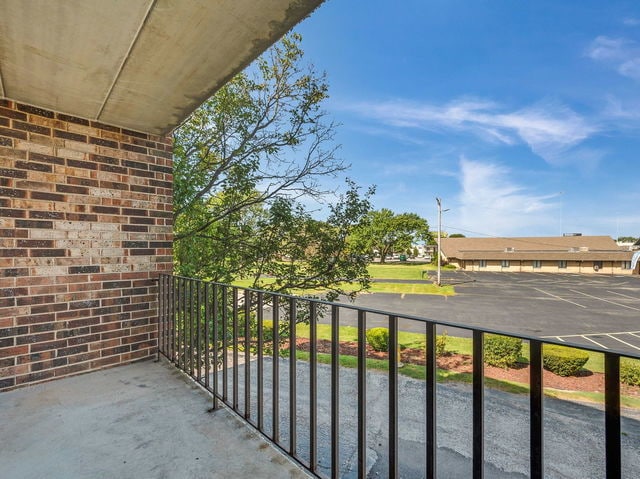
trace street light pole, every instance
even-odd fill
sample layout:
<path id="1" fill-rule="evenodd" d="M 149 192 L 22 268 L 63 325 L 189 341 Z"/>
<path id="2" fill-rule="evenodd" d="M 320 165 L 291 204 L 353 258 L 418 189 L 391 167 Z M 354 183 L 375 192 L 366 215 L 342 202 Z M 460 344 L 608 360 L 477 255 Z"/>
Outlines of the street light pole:
<path id="1" fill-rule="evenodd" d="M 441 241 L 442 219 L 442 211 L 448 211 L 448 209 L 442 210 L 441 198 L 436 197 L 436 201 L 438 206 L 438 226 L 437 249 L 438 249 L 437 254 L 437 286 L 441 286 Z"/>

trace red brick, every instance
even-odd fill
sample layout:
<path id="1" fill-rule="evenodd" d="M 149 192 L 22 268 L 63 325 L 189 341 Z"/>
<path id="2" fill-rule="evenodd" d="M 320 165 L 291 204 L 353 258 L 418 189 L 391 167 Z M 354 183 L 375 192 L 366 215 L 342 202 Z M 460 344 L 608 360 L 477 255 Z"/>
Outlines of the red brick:
<path id="1" fill-rule="evenodd" d="M 29 351 L 29 346 L 25 345 L 20 345 L 22 346 L 18 346 L 6 348 L 0 348 L 0 358 L 4 358 L 13 356 L 17 356 L 23 354 L 27 354 Z"/>
<path id="2" fill-rule="evenodd" d="M 63 348 L 67 346 L 66 340 L 54 340 L 54 341 L 32 344 L 29 350 L 32 353 L 56 350 L 60 348 Z"/>
<path id="3" fill-rule="evenodd" d="M 0 390 L 145 358 L 154 353 L 156 330 L 154 322 L 158 287 L 149 279 L 172 269 L 171 246 L 171 139 L 119 128 L 7 100 L 0 100 L 0 154 L 7 160 L 0 170 L 0 216 L 5 218 L 0 233 L 3 247 L 0 251 L 0 323 L 4 336 L 0 336 L 1 368 L 11 368 L 12 378 L 0 380 Z M 132 271 L 135 256 L 153 257 L 153 271 Z M 159 226 L 166 229 L 143 241 L 137 236 Z M 122 272 L 112 272 L 112 263 L 125 266 Z M 88 153 L 87 141 L 101 154 Z M 20 141 L 20 149 L 12 149 Z M 82 129 L 90 125 L 93 131 Z"/>

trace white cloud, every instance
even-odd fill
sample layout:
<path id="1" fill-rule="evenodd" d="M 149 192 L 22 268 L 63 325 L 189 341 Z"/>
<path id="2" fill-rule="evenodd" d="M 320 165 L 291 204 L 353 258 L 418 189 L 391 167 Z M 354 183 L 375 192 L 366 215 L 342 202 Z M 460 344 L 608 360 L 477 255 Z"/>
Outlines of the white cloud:
<path id="1" fill-rule="evenodd" d="M 463 157 L 460 161 L 460 181 L 461 191 L 457 199 L 460 207 L 449 213 L 452 226 L 472 232 L 497 236 L 515 236 L 524 234 L 528 231 L 538 231 L 542 234 L 557 234 L 560 227 L 559 222 L 554 223 L 552 212 L 558 209 L 558 205 L 551 200 L 560 194 L 546 195 L 534 194 L 514 180 L 510 169 L 497 164 L 470 160 Z"/>
<path id="2" fill-rule="evenodd" d="M 532 151 L 551 163 L 557 163 L 562 160 L 562 155 L 568 150 L 586 139 L 598 130 L 566 106 L 546 102 L 519 111 L 499 117 L 502 128 L 515 130 L 518 136 L 528 144 Z"/>
<path id="3" fill-rule="evenodd" d="M 557 163 L 564 153 L 584 140 L 597 131 L 597 127 L 586 120 L 566 106 L 556 102 L 546 101 L 515 111 L 506 111 L 497 103 L 481 99 L 461 98 L 444 105 L 418 104 L 401 101 L 393 101 L 374 103 L 362 103 L 352 107 L 359 113 L 391 126 L 402 128 L 416 128 L 434 132 L 470 132 L 489 142 L 510 145 L 525 143 L 537 154 L 550 163 Z"/>
<path id="4" fill-rule="evenodd" d="M 640 47 L 636 42 L 622 38 L 612 38 L 605 36 L 599 36 L 591 42 L 586 51 L 586 55 L 594 60 L 603 62 L 612 66 L 621 75 L 635 80 L 640 82 Z"/>
<path id="5" fill-rule="evenodd" d="M 628 17 L 622 20 L 624 25 L 633 27 L 634 26 L 639 26 L 640 24 L 640 19 L 631 17 Z"/>
<path id="6" fill-rule="evenodd" d="M 640 81 L 640 56 L 624 62 L 618 67 L 618 70 L 621 75 L 631 78 L 635 80 Z"/>
<path id="7" fill-rule="evenodd" d="M 619 60 L 626 57 L 626 52 L 630 45 L 629 41 L 621 38 L 612 38 L 605 36 L 597 36 L 591 43 L 587 49 L 586 55 L 595 60 L 601 60 L 605 61 L 612 60 Z"/>

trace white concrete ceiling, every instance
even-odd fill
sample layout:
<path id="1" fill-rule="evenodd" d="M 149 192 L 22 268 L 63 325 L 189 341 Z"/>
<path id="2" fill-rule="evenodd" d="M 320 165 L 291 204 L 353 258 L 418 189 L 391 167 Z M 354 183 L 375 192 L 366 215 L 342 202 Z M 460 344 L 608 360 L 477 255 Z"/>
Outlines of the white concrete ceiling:
<path id="1" fill-rule="evenodd" d="M 182 122 L 192 111 L 226 82 L 319 5 L 324 0 L 0 0 L 0 96 L 37 106 L 130 129 L 159 134 L 166 133 Z"/>

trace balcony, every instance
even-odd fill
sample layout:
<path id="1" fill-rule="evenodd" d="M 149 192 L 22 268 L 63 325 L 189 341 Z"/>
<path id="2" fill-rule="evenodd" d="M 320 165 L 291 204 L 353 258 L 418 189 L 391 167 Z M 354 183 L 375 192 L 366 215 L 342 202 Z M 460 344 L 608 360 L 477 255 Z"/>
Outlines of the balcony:
<path id="1" fill-rule="evenodd" d="M 530 357 L 529 392 L 517 395 L 486 388 L 483 359 L 485 334 L 495 332 L 351 306 L 251 290 L 171 276 L 160 277 L 159 343 L 160 353 L 212 394 L 212 408 L 225 407 L 235 412 L 310 473 L 320 477 L 609 477 L 640 477 L 640 415 L 637 410 L 621 410 L 620 360 L 624 353 L 604 351 L 604 404 L 584 404 L 545 397 L 542 345 L 554 342 L 522 336 Z M 436 333 L 443 326 L 467 331 L 473 337 L 472 384 L 437 382 Z M 400 362 L 399 338 L 408 323 L 423 324 L 425 357 L 424 376 L 413 379 Z M 386 321 L 389 332 L 388 354 L 381 369 L 368 366 L 365 334 L 369 323 Z M 356 358 L 340 355 L 341 324 L 357 322 Z M 301 352 L 295 324 L 302 318 L 308 320 L 308 346 Z M 331 330 L 330 340 L 319 338 L 319 323 Z M 278 356 L 273 354 L 274 345 L 281 344 L 279 335 L 289 336 Z"/>
<path id="2" fill-rule="evenodd" d="M 3 446 L 0 452 L 4 477 L 232 477 L 374 477 L 601 478 L 640 477 L 640 411 L 621 409 L 620 352 L 605 352 L 605 403 L 587 404 L 545 397 L 541 347 L 548 341 L 524 337 L 530 356 L 529 393 L 515 394 L 486 387 L 483 360 L 485 330 L 360 308 L 164 275 L 159 282 L 158 362 L 146 361 L 0 394 L 0 421 L 3 425 Z M 436 332 L 443 326 L 467 329 L 473 339 L 472 383 L 437 381 Z M 399 339 L 408 323 L 423 325 L 425 352 L 424 376 L 411 377 L 410 369 L 399 361 Z M 389 329 L 389 350 L 386 360 L 374 364 L 366 358 L 365 332 L 369 324 L 385 320 Z M 342 324 L 355 320 L 357 325 L 356 358 L 346 356 L 339 349 Z M 308 345 L 302 349 L 295 323 L 302 318 L 308 319 Z M 330 340 L 320 338 L 319 329 L 330 330 Z M 283 344 L 278 355 L 274 355 L 275 344 Z"/>
<path id="3" fill-rule="evenodd" d="M 1 476 L 8 479 L 65 478 L 168 478 L 239 477 L 303 478 L 308 476 L 226 408 L 207 414 L 208 394 L 189 380 L 168 362 L 143 361 L 133 364 L 64 379 L 0 394 L 0 417 L 2 445 L 0 449 Z"/>

